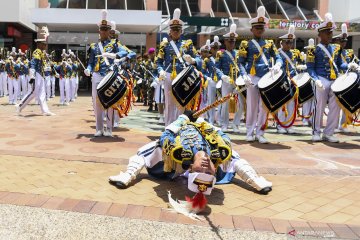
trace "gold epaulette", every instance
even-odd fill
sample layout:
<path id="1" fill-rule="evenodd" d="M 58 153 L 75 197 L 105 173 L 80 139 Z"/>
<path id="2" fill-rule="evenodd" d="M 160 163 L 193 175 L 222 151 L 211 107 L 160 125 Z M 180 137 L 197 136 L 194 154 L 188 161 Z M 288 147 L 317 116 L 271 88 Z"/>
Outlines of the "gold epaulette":
<path id="1" fill-rule="evenodd" d="M 36 49 L 33 53 L 32 57 L 38 60 L 41 60 L 42 58 L 43 53 L 42 52 L 40 49 Z"/>
<path id="2" fill-rule="evenodd" d="M 244 40 L 243 40 L 240 45 L 238 53 L 239 58 L 240 57 L 247 57 L 248 41 Z"/>
<path id="3" fill-rule="evenodd" d="M 306 57 L 306 61 L 309 62 L 314 62 L 315 60 L 315 47 L 308 47 L 307 50 Z"/>
<path id="4" fill-rule="evenodd" d="M 203 61 L 202 67 L 205 71 L 207 63 L 209 62 L 209 58 L 205 58 Z"/>
<path id="5" fill-rule="evenodd" d="M 218 52 L 217 50 L 216 57 L 216 61 L 217 61 L 222 57 L 223 53 L 223 52 L 219 50 Z"/>

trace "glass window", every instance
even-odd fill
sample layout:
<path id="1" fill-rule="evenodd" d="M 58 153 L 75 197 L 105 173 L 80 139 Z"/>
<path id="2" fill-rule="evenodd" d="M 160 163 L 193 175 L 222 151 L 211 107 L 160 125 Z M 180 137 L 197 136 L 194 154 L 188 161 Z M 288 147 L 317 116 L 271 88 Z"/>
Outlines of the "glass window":
<path id="1" fill-rule="evenodd" d="M 144 10 L 144 7 L 143 0 L 131 0 L 127 2 L 128 11 L 129 10 Z"/>
<path id="2" fill-rule="evenodd" d="M 86 0 L 69 0 L 69 8 L 76 8 L 85 9 L 86 7 Z"/>
<path id="3" fill-rule="evenodd" d="M 126 1 L 128 0 L 107 0 L 107 8 L 110 9 L 125 9 L 125 1 Z M 128 4 L 132 1 L 133 0 L 131 0 L 127 2 L 129 3 Z"/>
<path id="4" fill-rule="evenodd" d="M 91 9 L 105 9 L 105 1 L 107 0 L 88 0 L 88 8 Z"/>
<path id="5" fill-rule="evenodd" d="M 49 0 L 50 6 L 50 8 L 66 8 L 67 6 L 67 0 Z"/>

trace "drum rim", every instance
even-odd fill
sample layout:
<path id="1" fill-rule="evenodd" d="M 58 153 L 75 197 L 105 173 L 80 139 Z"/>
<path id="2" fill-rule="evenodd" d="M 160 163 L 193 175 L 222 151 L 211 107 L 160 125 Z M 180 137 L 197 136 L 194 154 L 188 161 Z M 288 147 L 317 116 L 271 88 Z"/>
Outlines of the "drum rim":
<path id="1" fill-rule="evenodd" d="M 172 81 L 172 85 L 174 85 L 179 81 L 180 77 L 186 74 L 187 74 L 187 72 L 195 68 L 191 65 L 186 67 L 178 74 L 177 74 L 176 78 Z"/>
<path id="2" fill-rule="evenodd" d="M 303 86 L 310 81 L 311 81 L 312 78 L 308 72 L 302 72 L 304 73 L 300 73 L 294 76 L 293 79 L 294 80 L 296 84 L 299 88 Z M 296 78 L 298 78 L 302 79 L 305 77 L 297 77 L 300 76 L 305 76 L 309 78 L 305 81 L 304 79 L 303 82 L 300 81 L 299 83 L 299 79 Z"/>
<path id="3" fill-rule="evenodd" d="M 284 72 L 281 68 L 278 73 L 274 74 L 274 78 L 277 75 L 279 75 L 279 78 L 276 78 L 275 81 L 271 82 L 272 83 L 265 85 L 267 86 L 263 86 L 263 84 L 260 84 L 265 81 L 265 77 L 267 76 L 271 76 L 271 71 L 267 72 L 264 76 L 259 79 L 258 84 L 259 89 L 264 89 L 270 86 L 281 78 L 281 76 L 287 76 L 284 73 Z"/>
<path id="4" fill-rule="evenodd" d="M 109 71 L 111 72 L 107 73 L 99 83 L 97 87 L 97 90 L 101 89 L 113 75 L 114 73 L 114 71 Z M 104 79 L 106 79 L 107 78 L 106 82 Z"/>
<path id="5" fill-rule="evenodd" d="M 331 86 L 331 88 L 334 93 L 337 92 L 341 92 L 346 90 L 355 84 L 356 84 L 357 81 L 359 81 L 359 74 L 358 74 L 354 72 L 349 72 L 347 73 L 352 75 L 355 74 L 356 76 L 356 77 L 353 82 L 350 83 L 350 80 L 343 80 L 344 76 L 345 77 L 347 76 L 344 74 L 337 78 Z M 340 81 L 343 81 L 348 84 L 344 86 L 346 86 L 346 87 L 340 90 L 336 89 L 340 84 Z"/>

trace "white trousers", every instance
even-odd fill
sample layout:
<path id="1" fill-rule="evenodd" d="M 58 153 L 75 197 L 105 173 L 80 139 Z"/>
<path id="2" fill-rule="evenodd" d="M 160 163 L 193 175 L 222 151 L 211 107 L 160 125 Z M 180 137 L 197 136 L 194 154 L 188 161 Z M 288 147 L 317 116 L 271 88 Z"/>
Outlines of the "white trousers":
<path id="1" fill-rule="evenodd" d="M 159 81 L 161 82 L 155 87 L 155 91 L 154 96 L 156 104 L 157 103 L 164 103 L 165 99 L 164 95 L 164 91 L 163 86 L 164 88 L 164 83 L 163 81 Z"/>
<path id="2" fill-rule="evenodd" d="M 222 127 L 227 128 L 229 124 L 229 101 L 226 101 L 226 102 L 222 104 L 221 111 L 221 121 Z M 242 97 L 238 95 L 237 107 L 236 105 L 237 110 L 234 116 L 233 124 L 236 125 L 240 125 L 241 116 L 243 113 L 243 106 L 244 106 Z M 224 97 L 229 94 L 231 93 L 235 93 L 235 86 L 231 84 L 224 82 L 222 84 L 221 91 L 222 97 Z"/>
<path id="3" fill-rule="evenodd" d="M 310 116 L 314 109 L 314 101 L 315 103 L 314 99 L 311 99 L 302 104 L 302 115 L 305 116 Z M 312 121 L 313 116 L 312 116 L 308 119 L 303 119 L 303 121 L 309 121 L 313 122 Z"/>
<path id="4" fill-rule="evenodd" d="M 165 102 L 164 117 L 165 127 L 172 123 L 173 122 L 184 112 L 184 108 L 180 107 L 176 101 L 176 100 L 172 95 L 172 90 L 171 85 L 172 87 L 172 81 L 170 77 L 170 73 L 166 73 L 166 77 L 164 81 Z"/>
<path id="5" fill-rule="evenodd" d="M 96 131 L 103 131 L 104 127 L 104 111 L 106 116 L 107 128 L 112 131 L 113 125 L 113 121 L 114 109 L 112 108 L 107 109 L 109 110 L 104 110 L 102 105 L 98 99 L 97 96 L 97 89 L 96 89 L 98 85 L 103 78 L 99 73 L 94 72 L 92 76 L 92 95 L 93 107 L 96 120 Z"/>
<path id="6" fill-rule="evenodd" d="M 207 92 L 207 104 L 210 105 L 216 101 L 216 82 L 212 80 L 211 79 L 208 83 Z M 209 123 L 213 125 L 215 122 L 215 120 L 216 108 L 211 108 L 208 112 L 208 119 Z"/>
<path id="7" fill-rule="evenodd" d="M 70 99 L 73 100 L 76 98 L 77 92 L 77 77 L 73 76 L 75 77 L 71 77 L 70 80 Z"/>
<path id="8" fill-rule="evenodd" d="M 59 79 L 60 97 L 60 103 L 63 104 L 65 102 L 70 102 L 70 79 L 68 78 L 61 78 Z"/>
<path id="9" fill-rule="evenodd" d="M 7 93 L 7 76 L 5 72 L 0 72 L 0 96 L 5 96 Z"/>
<path id="10" fill-rule="evenodd" d="M 36 73 L 35 80 L 35 88 L 36 89 L 32 88 L 31 92 L 26 95 L 21 101 L 19 105 L 20 107 L 20 111 L 22 111 L 36 96 L 36 94 L 34 93 L 38 92 L 40 106 L 43 114 L 49 112 L 49 110 L 48 106 L 46 102 L 45 81 L 43 77 L 38 73 Z"/>
<path id="11" fill-rule="evenodd" d="M 260 130 L 265 123 L 267 119 L 267 111 L 263 105 L 260 95 L 260 92 L 257 86 L 258 83 L 260 79 L 259 77 L 250 75 L 252 82 L 254 85 L 247 88 L 246 109 L 246 121 L 247 137 L 249 137 L 253 136 L 254 132 L 255 129 L 256 131 L 256 136 L 261 136 L 264 134 L 264 130 Z"/>
<path id="12" fill-rule="evenodd" d="M 51 95 L 51 76 L 45 76 L 45 83 L 46 95 L 46 99 L 49 99 Z"/>
<path id="13" fill-rule="evenodd" d="M 51 88 L 51 97 L 55 97 L 55 76 L 50 76 Z"/>
<path id="14" fill-rule="evenodd" d="M 333 135 L 335 129 L 338 127 L 340 111 L 340 107 L 336 101 L 336 97 L 331 88 L 333 81 L 327 79 L 319 76 L 319 79 L 322 83 L 325 89 L 324 90 L 320 90 L 316 87 L 315 96 L 316 98 L 314 115 L 313 120 L 313 135 L 320 135 L 321 131 L 320 131 L 322 119 L 326 105 L 328 102 L 329 113 L 328 113 L 326 126 L 323 132 L 326 135 Z"/>
<path id="15" fill-rule="evenodd" d="M 14 78 L 10 77 L 8 77 L 8 84 L 9 100 L 9 104 L 16 104 L 19 92 L 19 87 L 18 80 Z"/>
<path id="16" fill-rule="evenodd" d="M 20 75 L 19 78 L 19 82 L 21 85 L 21 99 L 24 98 L 28 91 L 28 83 L 25 75 Z M 20 94 L 20 91 L 19 92 Z"/>

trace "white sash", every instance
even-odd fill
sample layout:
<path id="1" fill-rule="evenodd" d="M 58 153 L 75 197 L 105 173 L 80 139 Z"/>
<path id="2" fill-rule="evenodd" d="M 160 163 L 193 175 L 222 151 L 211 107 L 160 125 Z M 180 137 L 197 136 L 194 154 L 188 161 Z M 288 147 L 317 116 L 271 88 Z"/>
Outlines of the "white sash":
<path id="1" fill-rule="evenodd" d="M 179 61 L 184 65 L 185 65 L 185 64 L 179 51 L 179 50 L 176 45 L 174 41 L 172 40 L 171 39 L 170 43 L 176 54 Z"/>
<path id="2" fill-rule="evenodd" d="M 102 41 L 98 42 L 99 49 L 102 55 L 104 52 L 104 50 L 101 42 Z M 108 67 L 110 65 L 107 58 L 105 57 L 103 57 L 106 64 Z"/>
<path id="3" fill-rule="evenodd" d="M 294 64 L 288 55 L 280 48 L 279 51 L 281 54 L 281 55 L 285 57 L 287 61 L 296 72 L 295 64 L 294 66 Z"/>
<path id="4" fill-rule="evenodd" d="M 318 45 L 324 52 L 327 56 L 332 62 L 334 67 L 337 71 L 338 72 L 339 72 L 337 67 L 335 63 L 333 58 L 332 57 L 330 53 L 327 49 L 323 44 L 319 43 Z"/>
<path id="5" fill-rule="evenodd" d="M 263 51 L 261 51 L 261 47 L 260 46 L 256 40 L 254 39 L 251 40 L 256 47 L 260 54 L 260 51 L 262 54 L 261 55 L 264 63 L 268 66 L 269 66 L 266 56 L 265 56 Z"/>
<path id="6" fill-rule="evenodd" d="M 226 52 L 227 54 L 230 58 L 232 61 L 234 66 L 235 66 L 237 71 L 240 72 L 239 69 L 238 65 L 235 63 L 235 60 L 231 53 L 227 50 L 225 50 L 225 54 Z"/>

